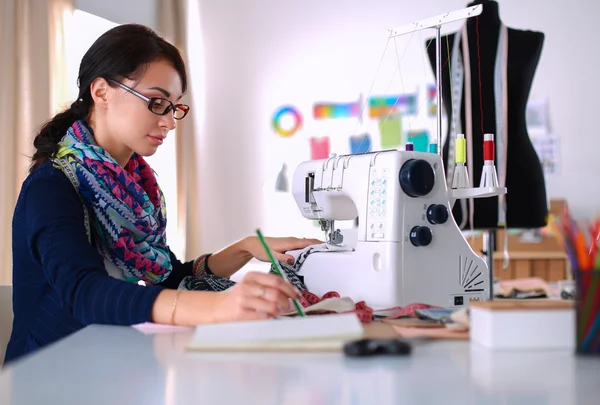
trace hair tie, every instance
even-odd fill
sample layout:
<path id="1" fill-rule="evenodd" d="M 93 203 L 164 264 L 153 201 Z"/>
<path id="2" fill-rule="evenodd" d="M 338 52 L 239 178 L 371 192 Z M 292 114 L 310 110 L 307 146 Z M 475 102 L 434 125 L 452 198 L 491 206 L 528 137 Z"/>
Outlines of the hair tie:
<path id="1" fill-rule="evenodd" d="M 70 109 L 72 112 L 79 116 L 83 116 L 87 114 L 87 112 L 88 112 L 83 99 L 80 98 L 71 104 Z"/>

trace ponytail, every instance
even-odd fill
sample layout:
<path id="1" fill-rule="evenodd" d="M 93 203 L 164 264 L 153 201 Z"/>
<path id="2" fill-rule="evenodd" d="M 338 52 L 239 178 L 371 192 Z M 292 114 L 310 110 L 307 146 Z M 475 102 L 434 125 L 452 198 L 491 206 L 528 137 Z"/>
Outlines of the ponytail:
<path id="1" fill-rule="evenodd" d="M 32 158 L 32 163 L 29 171 L 32 172 L 42 164 L 46 160 L 55 156 L 58 151 L 58 144 L 71 126 L 78 120 L 86 118 L 88 115 L 90 105 L 81 98 L 73 103 L 68 109 L 56 115 L 44 125 L 34 139 L 33 144 L 36 150 Z"/>

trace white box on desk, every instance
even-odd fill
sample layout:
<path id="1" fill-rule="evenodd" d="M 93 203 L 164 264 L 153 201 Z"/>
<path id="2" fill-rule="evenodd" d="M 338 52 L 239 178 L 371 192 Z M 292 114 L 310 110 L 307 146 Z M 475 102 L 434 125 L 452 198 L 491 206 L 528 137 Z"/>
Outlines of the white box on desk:
<path id="1" fill-rule="evenodd" d="M 575 348 L 576 332 L 575 312 L 574 303 L 569 301 L 545 300 L 502 300 L 472 302 L 470 308 L 470 342 L 492 350 L 539 350 L 560 349 L 570 350 Z"/>

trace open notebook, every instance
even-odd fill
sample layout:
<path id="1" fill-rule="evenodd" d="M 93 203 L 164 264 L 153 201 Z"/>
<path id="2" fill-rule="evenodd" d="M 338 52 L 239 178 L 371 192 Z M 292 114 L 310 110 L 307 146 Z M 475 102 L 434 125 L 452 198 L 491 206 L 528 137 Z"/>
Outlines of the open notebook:
<path id="1" fill-rule="evenodd" d="M 193 336 L 187 347 L 188 350 L 219 351 L 295 351 L 326 350 L 340 350 L 347 341 L 363 338 L 364 330 L 362 324 L 356 314 L 332 314 L 301 317 L 285 317 L 262 321 L 251 321 L 197 326 Z"/>

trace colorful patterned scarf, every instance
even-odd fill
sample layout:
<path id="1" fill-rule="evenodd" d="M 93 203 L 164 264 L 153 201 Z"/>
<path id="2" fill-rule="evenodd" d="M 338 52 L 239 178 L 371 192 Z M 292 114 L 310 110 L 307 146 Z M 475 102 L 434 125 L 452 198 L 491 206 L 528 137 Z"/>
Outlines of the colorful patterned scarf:
<path id="1" fill-rule="evenodd" d="M 100 252 L 123 272 L 125 280 L 135 282 L 141 280 L 154 284 L 159 283 L 168 277 L 172 269 L 169 252 L 166 243 L 166 211 L 164 197 L 151 168 L 141 156 L 134 154 L 124 169 L 103 149 L 95 143 L 92 130 L 84 121 L 77 121 L 69 129 L 58 145 L 59 149 L 56 158 L 61 161 L 58 167 L 65 171 L 74 172 L 75 176 L 68 176 L 86 205 L 93 213 L 91 220 L 93 233 L 98 243 Z"/>

